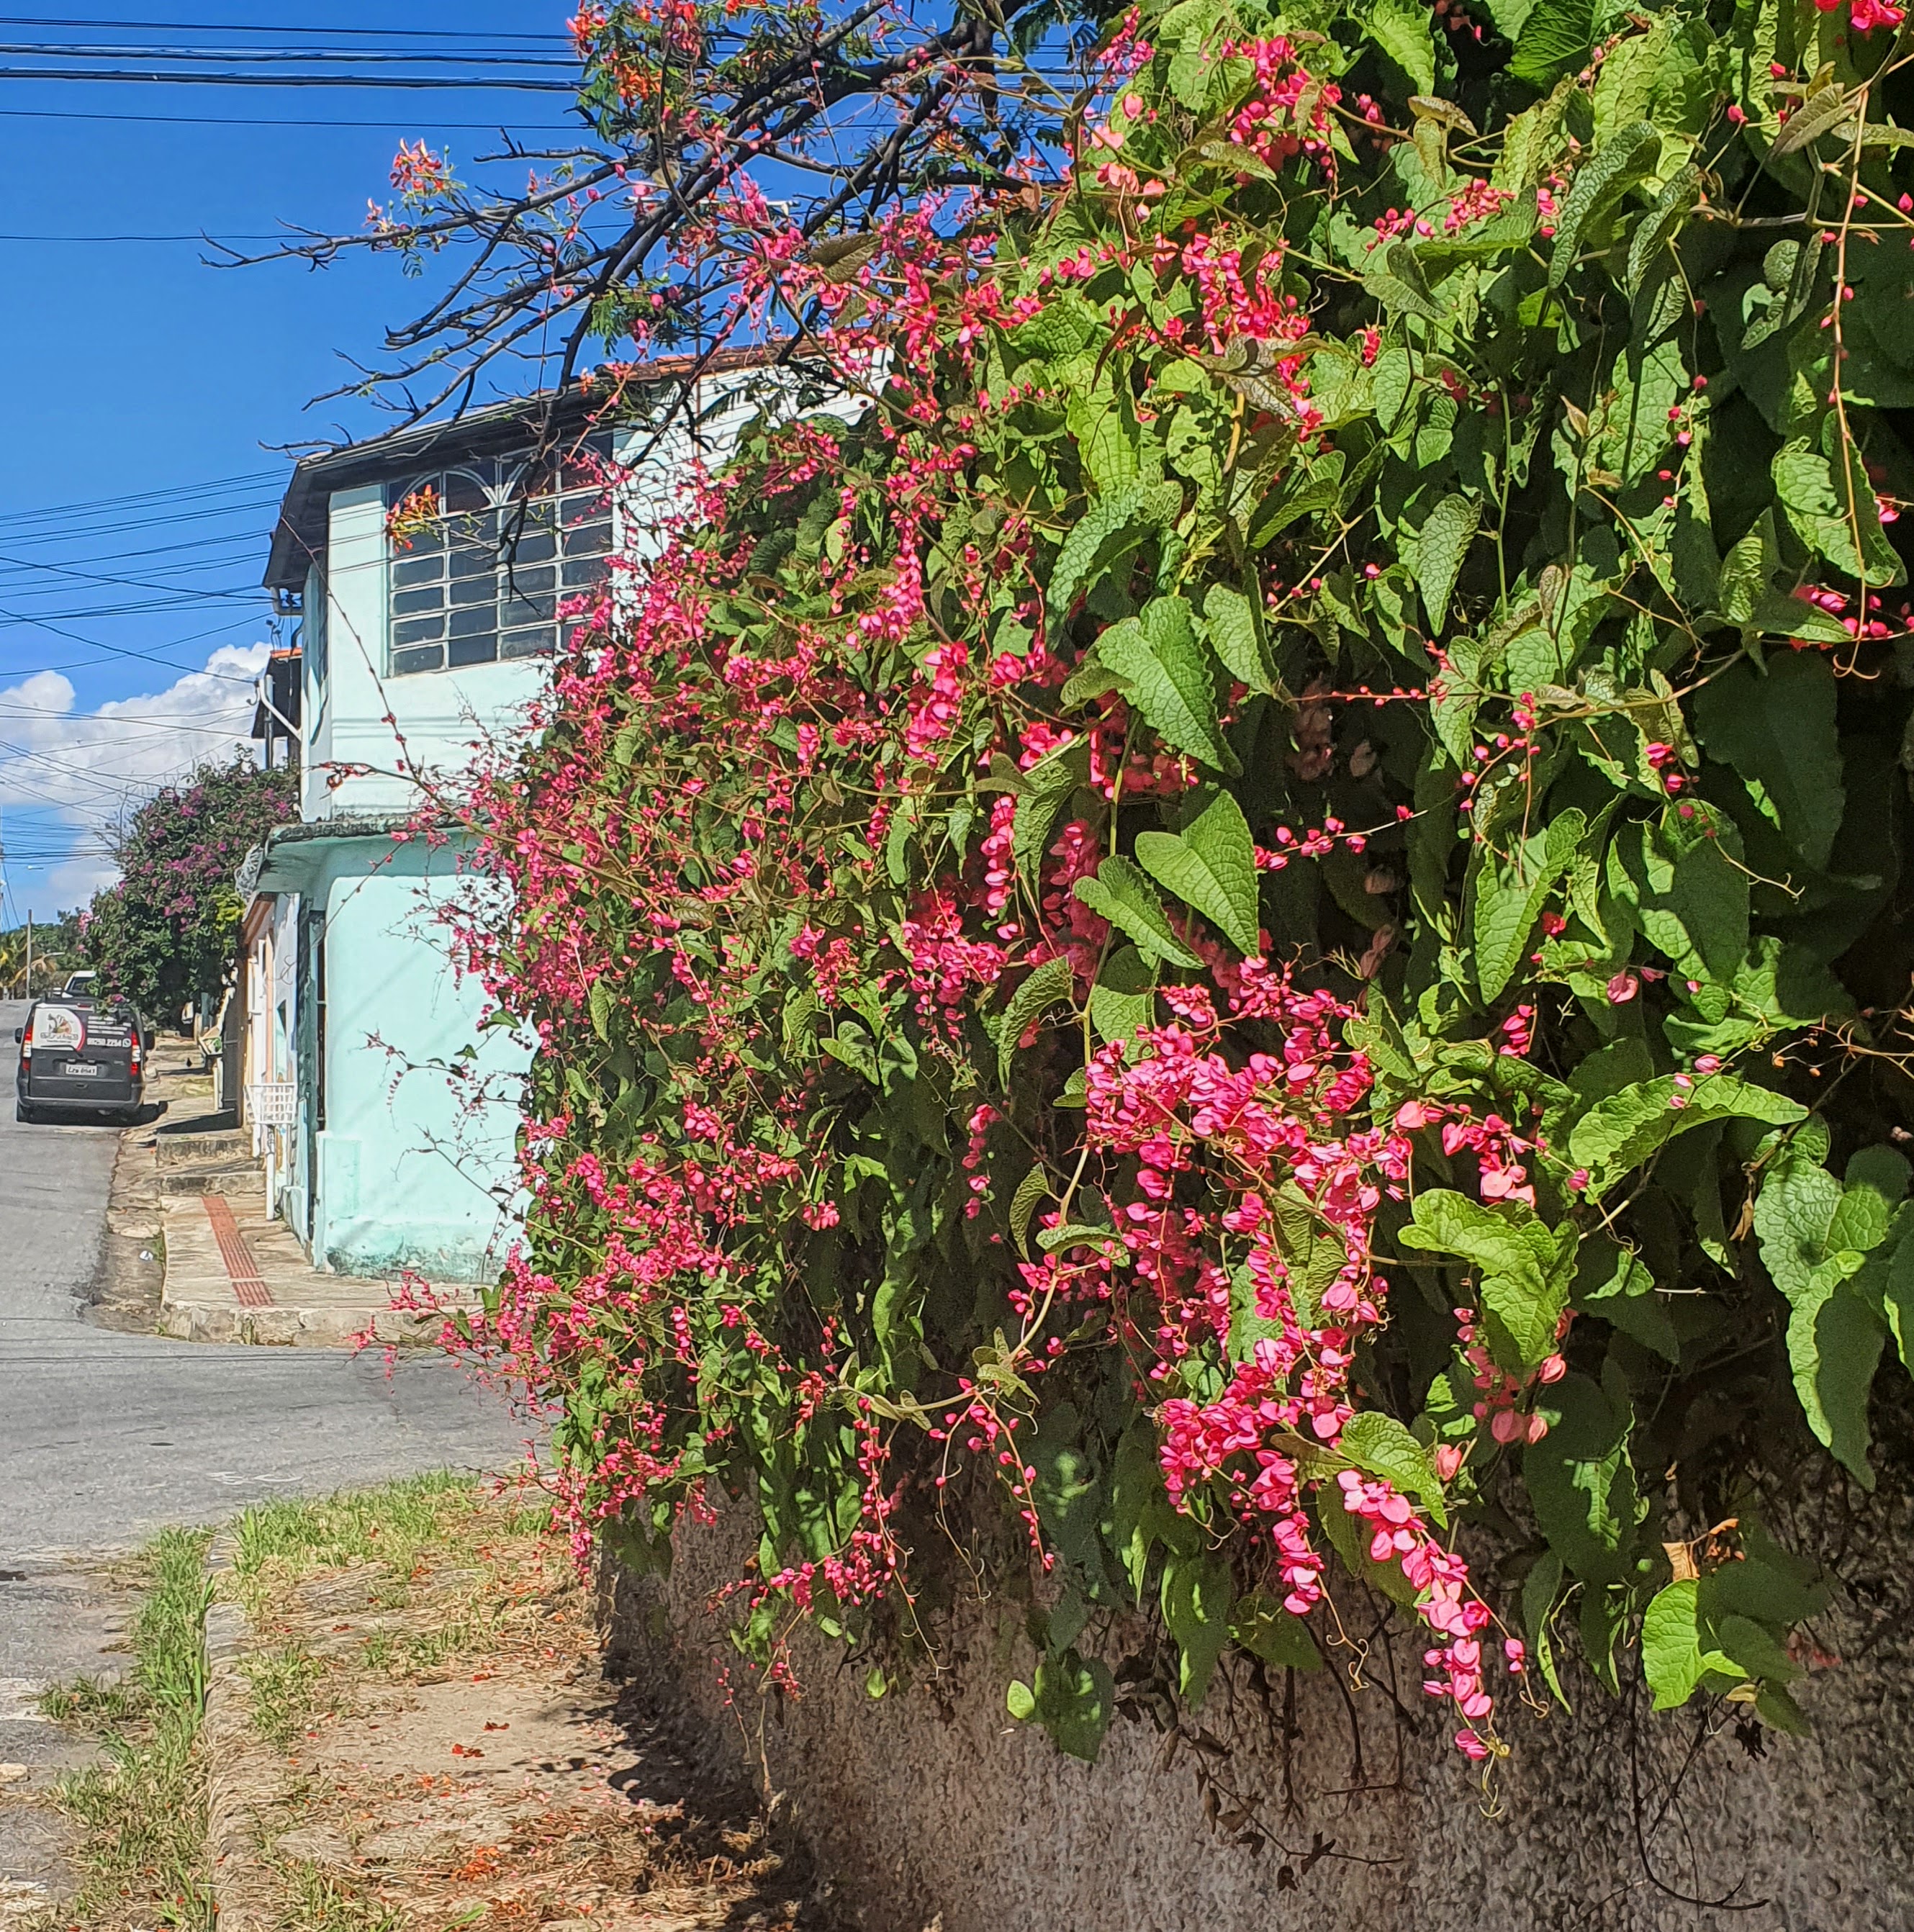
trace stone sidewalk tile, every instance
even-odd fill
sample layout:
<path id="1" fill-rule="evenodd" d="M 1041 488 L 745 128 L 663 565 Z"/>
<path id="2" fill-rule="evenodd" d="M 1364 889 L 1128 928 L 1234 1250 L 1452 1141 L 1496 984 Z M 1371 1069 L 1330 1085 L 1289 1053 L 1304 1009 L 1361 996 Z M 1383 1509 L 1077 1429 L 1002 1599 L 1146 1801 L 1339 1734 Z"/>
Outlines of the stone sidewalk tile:
<path id="1" fill-rule="evenodd" d="M 379 1343 L 428 1344 L 437 1337 L 437 1318 L 408 1313 L 392 1307 L 392 1282 L 323 1273 L 310 1268 L 294 1236 L 282 1222 L 267 1220 L 260 1204 L 220 1196 L 168 1197 L 161 1199 L 166 1269 L 158 1324 L 160 1332 L 188 1341 L 286 1346 L 344 1346 L 368 1333 Z"/>

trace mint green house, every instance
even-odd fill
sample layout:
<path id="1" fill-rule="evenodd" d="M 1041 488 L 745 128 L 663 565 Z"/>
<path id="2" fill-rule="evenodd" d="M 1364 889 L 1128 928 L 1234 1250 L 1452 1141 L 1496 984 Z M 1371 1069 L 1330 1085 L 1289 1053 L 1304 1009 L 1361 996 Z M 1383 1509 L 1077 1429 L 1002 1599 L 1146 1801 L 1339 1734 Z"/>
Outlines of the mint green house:
<path id="1" fill-rule="evenodd" d="M 496 1276 L 516 1233 L 514 1140 L 528 1042 L 481 1025 L 483 989 L 455 967 L 442 915 L 458 882 L 461 846 L 394 837 L 483 744 L 522 733 L 559 640 L 563 604 L 604 581 L 614 553 L 641 550 L 654 518 L 689 470 L 689 434 L 593 431 L 578 399 L 501 406 L 306 459 L 297 466 L 274 531 L 266 583 L 301 632 L 296 728 L 302 777 L 300 823 L 278 828 L 244 868 L 248 1111 L 274 1207 L 326 1270 L 390 1278 L 410 1269 L 436 1282 L 467 1282 Z M 750 416 L 750 363 L 739 357 L 700 382 L 699 440 L 708 460 Z M 649 452 L 608 496 L 603 463 L 626 460 Z M 540 431 L 560 458 L 532 459 Z"/>

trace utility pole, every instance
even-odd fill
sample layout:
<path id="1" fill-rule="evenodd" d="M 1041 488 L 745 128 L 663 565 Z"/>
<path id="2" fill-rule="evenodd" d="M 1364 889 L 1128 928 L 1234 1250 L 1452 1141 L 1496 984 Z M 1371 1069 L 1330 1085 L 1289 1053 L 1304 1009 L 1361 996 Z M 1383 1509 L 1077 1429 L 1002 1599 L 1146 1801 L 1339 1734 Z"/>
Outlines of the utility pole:
<path id="1" fill-rule="evenodd" d="M 32 997 L 32 977 L 33 962 L 33 932 L 32 916 L 29 909 L 27 915 L 26 951 L 26 986 L 25 997 L 29 1000 Z"/>

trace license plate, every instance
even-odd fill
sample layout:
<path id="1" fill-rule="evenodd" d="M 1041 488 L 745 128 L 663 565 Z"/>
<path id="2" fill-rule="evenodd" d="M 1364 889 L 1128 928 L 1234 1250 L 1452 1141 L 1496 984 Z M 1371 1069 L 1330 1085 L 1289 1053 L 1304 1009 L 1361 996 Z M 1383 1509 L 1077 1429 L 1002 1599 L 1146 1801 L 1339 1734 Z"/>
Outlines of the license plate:
<path id="1" fill-rule="evenodd" d="M 61 1068 L 61 1076 L 68 1078 L 97 1078 L 101 1070 L 96 1065 L 82 1063 L 66 1063 Z"/>

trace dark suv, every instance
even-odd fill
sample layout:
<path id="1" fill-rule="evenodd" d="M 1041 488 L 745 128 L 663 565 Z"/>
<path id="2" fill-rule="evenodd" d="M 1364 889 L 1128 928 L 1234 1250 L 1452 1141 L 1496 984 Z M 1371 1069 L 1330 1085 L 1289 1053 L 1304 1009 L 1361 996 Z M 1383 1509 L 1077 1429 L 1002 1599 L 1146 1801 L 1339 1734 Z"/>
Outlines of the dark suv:
<path id="1" fill-rule="evenodd" d="M 109 1112 L 128 1122 L 139 1119 L 143 1101 L 145 1064 L 150 1040 L 136 1012 L 124 1001 L 62 998 L 35 1001 L 15 1037 L 20 1048 L 16 1082 L 16 1119 L 25 1123 L 63 1114 Z"/>

